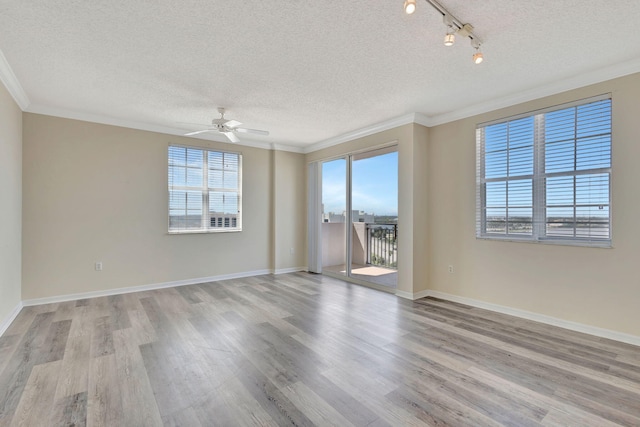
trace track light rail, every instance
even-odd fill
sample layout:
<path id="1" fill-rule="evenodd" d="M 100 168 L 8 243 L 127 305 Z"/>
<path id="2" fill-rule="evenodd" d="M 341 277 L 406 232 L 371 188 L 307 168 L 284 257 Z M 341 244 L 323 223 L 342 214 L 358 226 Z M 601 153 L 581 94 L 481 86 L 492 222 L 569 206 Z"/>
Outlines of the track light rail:
<path id="1" fill-rule="evenodd" d="M 480 50 L 482 42 L 478 36 L 474 33 L 474 29 L 472 25 L 468 23 L 464 23 L 452 14 L 436 0 L 424 0 L 439 13 L 443 16 L 443 21 L 448 29 L 444 39 L 444 45 L 449 47 L 455 44 L 456 35 L 469 39 L 472 47 L 476 50 L 472 58 L 474 63 L 478 64 L 482 63 L 484 59 L 483 54 Z M 413 14 L 416 10 L 416 0 L 404 0 L 404 8 L 405 14 Z"/>
<path id="2" fill-rule="evenodd" d="M 424 0 L 429 4 L 437 11 L 442 15 L 445 20 L 453 26 L 456 27 L 456 33 L 461 36 L 470 38 L 473 42 L 473 46 L 479 46 L 483 43 L 478 36 L 473 32 L 473 26 L 470 24 L 464 24 L 463 22 L 453 15 L 438 2 L 435 0 Z"/>

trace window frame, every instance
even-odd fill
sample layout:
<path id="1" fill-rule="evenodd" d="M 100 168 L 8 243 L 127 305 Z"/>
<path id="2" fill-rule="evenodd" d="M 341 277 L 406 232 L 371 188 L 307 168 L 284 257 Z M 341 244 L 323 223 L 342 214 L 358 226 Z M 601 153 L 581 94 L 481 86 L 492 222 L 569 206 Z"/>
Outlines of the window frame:
<path id="1" fill-rule="evenodd" d="M 613 234 L 612 196 L 613 146 L 613 105 L 611 93 L 608 93 L 588 98 L 478 124 L 476 128 L 476 239 L 514 241 L 519 242 L 607 248 L 612 248 Z M 609 100 L 609 152 L 609 166 L 558 172 L 546 172 L 545 167 L 547 143 L 545 139 L 545 114 L 570 109 L 605 100 Z M 570 237 L 547 235 L 547 209 L 555 206 L 547 206 L 547 179 L 557 177 L 576 177 L 599 174 L 606 175 L 608 179 L 608 238 L 598 238 L 593 236 L 583 237 L 576 236 L 576 226 L 573 227 L 574 235 Z M 510 123 L 523 118 L 533 118 L 533 144 L 532 173 L 525 176 L 509 176 L 509 172 L 499 179 L 486 178 L 486 159 L 484 130 L 489 126 Z M 487 233 L 487 182 L 510 181 L 508 180 L 531 178 L 532 217 L 531 234 L 519 234 L 509 233 L 508 216 L 505 216 L 505 233 Z M 574 211 L 581 206 L 576 202 L 577 188 L 574 180 L 573 197 Z M 576 143 L 580 138 L 574 136 Z M 506 201 L 507 211 L 510 205 Z M 509 150 L 508 145 L 504 150 Z"/>
<path id="2" fill-rule="evenodd" d="M 243 157 L 242 153 L 238 152 L 201 147 L 170 143 L 167 148 L 167 197 L 167 226 L 168 234 L 176 235 L 183 234 L 202 234 L 217 233 L 238 232 L 242 232 L 242 205 L 243 199 L 242 195 Z M 202 185 L 197 187 L 188 185 L 180 186 L 171 184 L 170 179 L 171 158 L 170 155 L 171 148 L 175 148 L 201 151 L 203 156 L 201 172 L 202 172 Z M 202 210 L 200 218 L 201 228 L 181 228 L 171 227 L 171 191 L 189 191 L 200 192 L 202 199 Z M 230 155 L 237 156 L 237 189 L 221 187 L 209 187 L 209 172 L 211 169 L 209 165 L 209 157 L 212 152 L 221 156 Z M 237 197 L 237 215 L 235 219 L 236 227 L 226 227 L 225 224 L 231 225 L 235 222 L 226 216 L 216 217 L 212 216 L 209 208 L 210 196 L 211 193 L 234 193 Z M 217 218 L 216 226 L 211 226 L 211 220 Z M 223 224 L 218 227 L 217 224 Z"/>

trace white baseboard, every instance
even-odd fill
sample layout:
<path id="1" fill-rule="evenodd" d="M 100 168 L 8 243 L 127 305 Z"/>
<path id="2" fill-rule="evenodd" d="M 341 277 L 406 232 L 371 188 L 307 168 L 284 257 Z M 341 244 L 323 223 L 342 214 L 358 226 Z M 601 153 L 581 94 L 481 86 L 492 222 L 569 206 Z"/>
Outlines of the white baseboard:
<path id="1" fill-rule="evenodd" d="M 225 280 L 247 277 L 269 274 L 271 274 L 273 270 L 258 270 L 222 275 L 205 277 L 181 280 L 147 285 L 110 289 L 108 290 L 95 291 L 72 294 L 25 300 L 21 301 L 23 306 L 31 306 L 71 301 L 82 299 L 122 294 L 152 290 L 180 286 L 204 283 Z"/>
<path id="2" fill-rule="evenodd" d="M 307 267 L 305 266 L 303 267 L 294 267 L 279 269 L 275 269 L 272 273 L 277 275 L 302 271 L 307 271 Z"/>
<path id="3" fill-rule="evenodd" d="M 402 298 L 414 300 L 430 296 L 518 317 L 567 329 L 634 345 L 640 346 L 640 337 L 633 335 L 561 319 L 536 313 L 441 292 L 432 290 L 426 290 L 414 293 L 396 290 L 395 295 Z M 82 299 L 152 290 L 232 279 L 269 274 L 282 274 L 300 271 L 306 271 L 306 267 L 296 267 L 283 269 L 250 271 L 238 273 L 197 278 L 146 285 L 72 294 L 25 300 L 20 303 L 4 321 L 0 322 L 0 336 L 4 333 L 11 323 L 19 313 L 22 307 L 78 300 Z"/>
<path id="4" fill-rule="evenodd" d="M 0 335 L 1 337 L 4 333 L 9 327 L 13 321 L 17 317 L 21 310 L 23 306 L 22 302 L 20 302 L 5 319 L 0 322 Z"/>
<path id="5" fill-rule="evenodd" d="M 422 297 L 430 296 L 475 307 L 534 321 L 574 331 L 635 345 L 640 347 L 640 336 L 633 335 L 561 319 L 528 311 L 486 302 L 432 290 L 428 290 L 415 294 L 406 293 L 415 297 L 408 299 L 419 299 L 414 296 L 427 292 Z"/>
<path id="6" fill-rule="evenodd" d="M 415 293 L 408 292 L 399 290 L 395 290 L 395 295 L 402 298 L 411 300 L 415 300 L 429 296 L 429 290 L 425 290 Z"/>

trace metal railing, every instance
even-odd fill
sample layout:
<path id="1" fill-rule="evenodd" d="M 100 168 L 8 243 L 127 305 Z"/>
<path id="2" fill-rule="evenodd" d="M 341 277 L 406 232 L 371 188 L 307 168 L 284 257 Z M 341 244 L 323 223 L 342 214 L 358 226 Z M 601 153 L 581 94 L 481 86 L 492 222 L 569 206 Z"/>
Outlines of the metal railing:
<path id="1" fill-rule="evenodd" d="M 397 224 L 372 224 L 366 223 L 367 246 L 366 251 L 366 258 L 367 264 L 389 268 L 393 269 L 397 269 Z"/>

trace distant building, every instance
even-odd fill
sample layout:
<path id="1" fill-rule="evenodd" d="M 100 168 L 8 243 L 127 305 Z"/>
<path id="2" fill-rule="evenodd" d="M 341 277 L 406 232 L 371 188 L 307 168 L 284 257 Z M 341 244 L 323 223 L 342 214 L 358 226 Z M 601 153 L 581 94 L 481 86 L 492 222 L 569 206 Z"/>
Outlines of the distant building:
<path id="1" fill-rule="evenodd" d="M 203 227 L 202 220 L 206 221 L 206 218 L 203 219 L 202 214 L 196 215 L 171 215 L 169 218 L 170 227 L 177 227 L 191 229 L 198 229 Z M 228 213 L 210 212 L 209 222 L 210 220 L 209 228 L 236 228 L 238 225 L 238 214 L 234 213 Z"/>
<path id="2" fill-rule="evenodd" d="M 363 211 L 353 210 L 352 213 L 352 221 L 355 222 L 374 223 L 375 221 L 375 214 L 370 214 Z"/>
<path id="3" fill-rule="evenodd" d="M 338 214 L 333 212 L 325 213 L 324 210 L 324 206 L 323 204 L 322 222 L 338 223 L 342 223 L 346 222 L 346 210 Z M 365 213 L 367 212 L 356 210 L 352 210 L 352 218 L 353 222 L 370 223 L 375 223 L 375 214 Z"/>
<path id="4" fill-rule="evenodd" d="M 210 227 L 221 228 L 237 228 L 237 214 L 228 214 L 216 212 L 210 212 Z"/>
<path id="5" fill-rule="evenodd" d="M 327 213 L 329 214 L 323 214 L 323 222 L 338 223 L 342 223 L 346 222 L 346 217 L 345 212 L 338 214 L 331 212 Z"/>

